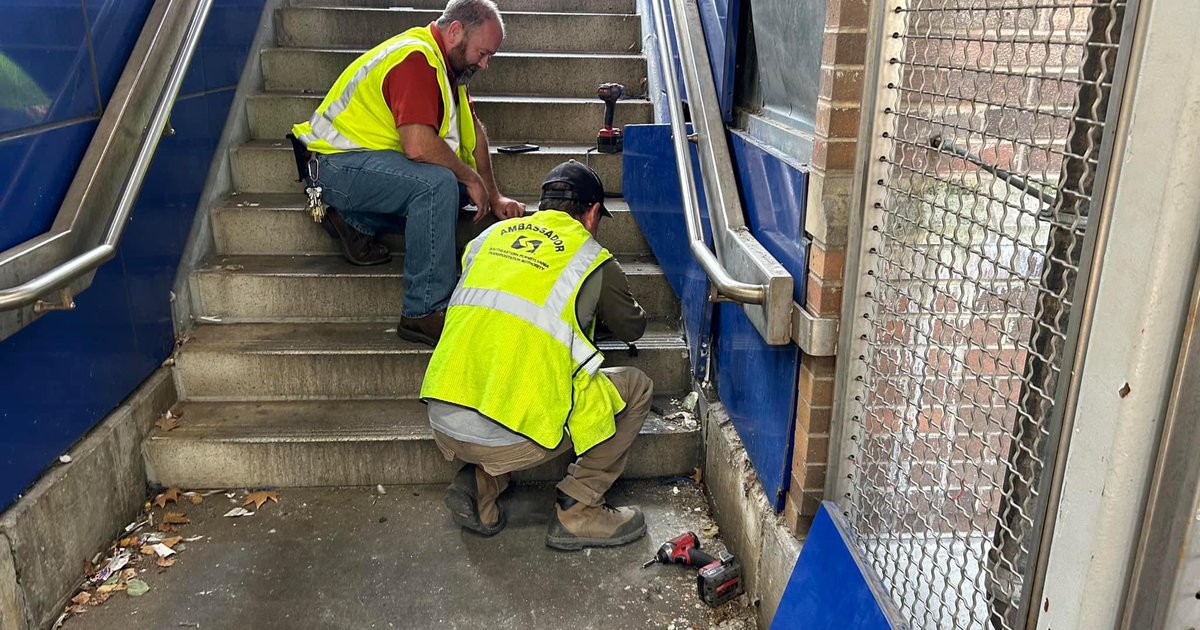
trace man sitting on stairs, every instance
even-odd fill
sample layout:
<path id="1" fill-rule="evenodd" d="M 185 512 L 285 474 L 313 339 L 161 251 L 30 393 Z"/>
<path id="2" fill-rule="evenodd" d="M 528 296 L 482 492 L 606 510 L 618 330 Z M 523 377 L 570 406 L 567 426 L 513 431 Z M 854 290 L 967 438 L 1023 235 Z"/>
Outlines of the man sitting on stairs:
<path id="1" fill-rule="evenodd" d="M 427 403 L 435 440 L 446 459 L 465 462 L 448 489 L 446 501 L 455 524 L 487 536 L 499 533 L 507 521 L 497 498 L 508 486 L 510 472 L 531 468 L 572 450 L 578 457 L 558 486 L 557 502 L 547 535 L 547 546 L 566 550 L 626 544 L 646 534 L 645 519 L 638 507 L 612 507 L 605 502 L 605 493 L 625 469 L 632 444 L 650 411 L 653 384 L 647 375 L 635 367 L 599 368 L 604 359 L 594 343 L 596 325 L 602 322 L 616 339 L 633 342 L 644 333 L 647 315 L 629 291 L 628 281 L 614 257 L 594 239 L 602 215 L 608 217 L 601 180 L 591 168 L 572 160 L 555 167 L 544 180 L 538 213 L 493 224 L 469 244 L 463 259 L 464 272 L 451 298 L 444 330 L 425 375 L 420 398 Z"/>
<path id="2" fill-rule="evenodd" d="M 308 163 L 309 177 L 328 207 L 323 223 L 340 241 L 345 258 L 357 265 L 383 264 L 391 260 L 386 246 L 375 237 L 379 230 L 400 217 L 406 221 L 405 289 L 399 335 L 408 340 L 435 345 L 444 321 L 446 304 L 455 281 L 455 233 L 464 195 L 476 208 L 476 224 L 492 213 L 498 220 L 524 215 L 524 205 L 499 193 L 491 167 L 486 130 L 475 116 L 466 85 L 477 71 L 485 69 L 501 44 L 505 30 L 498 10 L 492 0 L 450 0 L 438 21 L 408 30 L 364 53 L 344 70 L 310 120 L 293 126 L 293 134 L 314 156 Z"/>

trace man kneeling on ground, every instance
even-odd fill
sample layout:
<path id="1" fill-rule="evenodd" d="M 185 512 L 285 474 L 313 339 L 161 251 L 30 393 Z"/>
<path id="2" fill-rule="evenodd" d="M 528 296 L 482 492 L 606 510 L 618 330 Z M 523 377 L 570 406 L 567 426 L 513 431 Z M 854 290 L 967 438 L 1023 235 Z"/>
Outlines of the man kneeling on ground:
<path id="1" fill-rule="evenodd" d="M 638 507 L 612 507 L 605 502 L 605 493 L 625 469 L 631 447 L 650 410 L 653 384 L 647 375 L 634 367 L 600 369 L 603 358 L 593 339 L 597 322 L 603 323 L 618 340 L 635 341 L 645 332 L 646 314 L 630 292 L 627 279 L 614 257 L 595 240 L 601 216 L 611 216 L 603 204 L 603 185 L 593 169 L 572 160 L 554 167 L 543 182 L 539 213 L 496 223 L 469 244 L 463 258 L 463 275 L 452 294 L 444 330 L 427 370 L 420 397 L 427 403 L 436 443 L 447 459 L 465 462 L 448 489 L 446 501 L 455 524 L 490 537 L 501 530 L 507 521 L 497 498 L 508 486 L 510 472 L 530 468 L 571 450 L 578 456 L 557 488 L 556 508 L 547 534 L 547 546 L 563 550 L 622 545 L 644 536 L 647 525 Z"/>

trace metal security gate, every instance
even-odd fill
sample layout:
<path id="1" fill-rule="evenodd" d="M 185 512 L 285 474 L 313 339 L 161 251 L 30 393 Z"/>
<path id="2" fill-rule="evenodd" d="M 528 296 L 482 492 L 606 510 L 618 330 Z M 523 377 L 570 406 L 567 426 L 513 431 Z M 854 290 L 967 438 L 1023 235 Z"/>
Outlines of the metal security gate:
<path id="1" fill-rule="evenodd" d="M 1109 156 L 1111 123 L 1115 118 L 1135 3 L 1115 0 L 889 0 L 873 4 L 874 95 L 865 104 L 862 223 L 851 237 L 851 256 L 857 254 L 857 275 L 847 279 L 854 301 L 843 317 L 847 354 L 840 362 L 842 432 L 832 494 L 851 522 L 856 544 L 880 576 L 906 621 L 914 628 L 1024 628 L 1034 615 L 1030 605 L 1054 477 L 1086 277 Z"/>

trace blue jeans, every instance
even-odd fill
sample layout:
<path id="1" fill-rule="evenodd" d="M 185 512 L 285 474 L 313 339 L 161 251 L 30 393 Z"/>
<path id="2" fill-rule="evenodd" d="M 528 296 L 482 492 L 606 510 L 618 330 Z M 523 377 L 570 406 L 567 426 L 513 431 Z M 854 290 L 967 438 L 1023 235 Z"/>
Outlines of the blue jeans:
<path id="1" fill-rule="evenodd" d="M 402 312 L 405 317 L 421 317 L 446 308 L 456 281 L 455 235 L 459 212 L 460 190 L 456 176 L 447 168 L 410 160 L 401 153 L 387 150 L 349 152 L 318 156 L 317 182 L 323 189 L 323 202 L 338 211 L 348 225 L 373 237 L 380 229 L 399 226 L 402 218 L 405 224 L 404 293 Z"/>

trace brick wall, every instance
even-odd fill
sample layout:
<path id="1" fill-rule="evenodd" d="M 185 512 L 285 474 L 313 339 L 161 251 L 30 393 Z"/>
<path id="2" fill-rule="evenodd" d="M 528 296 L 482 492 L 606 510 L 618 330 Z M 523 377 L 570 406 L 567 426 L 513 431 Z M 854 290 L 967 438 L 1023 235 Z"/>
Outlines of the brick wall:
<path id="1" fill-rule="evenodd" d="M 819 317 L 837 317 L 840 313 L 845 262 L 846 226 L 855 160 L 867 35 L 868 0 L 828 0 L 807 205 L 806 231 L 813 239 L 806 282 L 807 309 Z M 823 496 L 830 449 L 829 430 L 832 412 L 836 358 L 804 356 L 801 361 L 791 478 L 784 512 L 786 520 L 798 536 L 806 534 Z"/>

